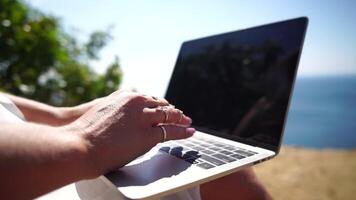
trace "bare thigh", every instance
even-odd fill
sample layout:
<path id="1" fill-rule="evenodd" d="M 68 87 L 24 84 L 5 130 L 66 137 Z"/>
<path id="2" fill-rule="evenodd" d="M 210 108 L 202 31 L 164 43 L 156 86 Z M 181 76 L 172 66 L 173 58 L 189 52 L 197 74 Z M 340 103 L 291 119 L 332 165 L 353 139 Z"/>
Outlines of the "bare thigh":
<path id="1" fill-rule="evenodd" d="M 219 199 L 224 200 L 228 200 L 232 199 L 237 200 L 271 200 L 272 198 L 266 189 L 261 183 L 258 179 L 254 172 L 252 168 L 247 168 L 224 177 L 215 180 L 201 185 L 200 189 L 202 200 L 214 200 Z"/>

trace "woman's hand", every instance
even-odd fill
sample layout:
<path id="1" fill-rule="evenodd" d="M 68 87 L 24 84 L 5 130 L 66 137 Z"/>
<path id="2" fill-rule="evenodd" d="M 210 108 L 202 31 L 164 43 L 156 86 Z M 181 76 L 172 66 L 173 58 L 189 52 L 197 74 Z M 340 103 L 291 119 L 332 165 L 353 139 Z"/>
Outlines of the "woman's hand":
<path id="1" fill-rule="evenodd" d="M 57 121 L 57 125 L 65 125 L 70 123 L 76 120 L 93 107 L 105 99 L 105 97 L 101 97 L 103 98 L 98 98 L 86 103 L 81 104 L 76 106 L 70 107 L 52 107 L 56 110 L 54 111 Z"/>
<path id="2" fill-rule="evenodd" d="M 175 109 L 164 100 L 146 96 L 131 92 L 115 92 L 115 93 L 86 105 L 80 105 L 75 120 L 64 126 L 60 126 L 53 111 L 53 107 L 30 100 L 8 95 L 20 108 L 27 120 L 33 122 L 13 123 L 2 123 L 0 130 L 0 186 L 0 195 L 5 199 L 31 199 L 55 189 L 73 182 L 89 178 L 93 178 L 105 173 L 114 168 L 123 166 L 137 157 L 145 153 L 158 143 L 165 140 L 186 138 L 193 134 L 194 129 L 188 127 L 192 121 L 180 111 Z M 37 123 L 42 123 L 50 125 L 42 125 Z"/>
<path id="3" fill-rule="evenodd" d="M 68 126 L 70 130 L 80 135 L 87 146 L 88 165 L 91 169 L 89 177 L 95 177 L 107 172 L 112 169 L 117 167 L 121 167 L 148 151 L 157 144 L 164 140 L 182 139 L 192 136 L 196 129 L 190 128 L 191 119 L 183 114 L 180 110 L 174 108 L 165 100 L 142 95 L 132 92 L 123 91 L 116 92 L 104 98 L 78 119 Z"/>

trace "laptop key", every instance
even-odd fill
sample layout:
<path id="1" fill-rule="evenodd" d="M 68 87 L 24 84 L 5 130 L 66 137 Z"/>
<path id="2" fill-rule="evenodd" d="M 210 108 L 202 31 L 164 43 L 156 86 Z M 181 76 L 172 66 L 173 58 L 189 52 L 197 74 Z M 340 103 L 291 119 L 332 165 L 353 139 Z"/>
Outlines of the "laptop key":
<path id="1" fill-rule="evenodd" d="M 161 147 L 159 150 L 164 152 L 169 153 L 170 149 L 170 147 L 164 146 L 165 147 Z"/>
<path id="2" fill-rule="evenodd" d="M 214 151 L 219 151 L 223 149 L 215 147 L 209 147 L 211 148 L 207 148 Z"/>
<path id="3" fill-rule="evenodd" d="M 230 151 L 237 149 L 233 146 L 224 146 L 223 148 L 227 150 L 231 150 Z"/>
<path id="4" fill-rule="evenodd" d="M 248 157 L 253 155 L 255 154 L 246 151 L 240 150 L 235 150 L 234 152 L 243 156 Z"/>
<path id="5" fill-rule="evenodd" d="M 203 160 L 207 161 L 213 164 L 218 166 L 221 165 L 225 164 L 226 163 L 222 161 L 217 159 L 210 156 L 209 156 L 202 154 L 200 158 Z"/>
<path id="6" fill-rule="evenodd" d="M 193 157 L 197 157 L 195 158 L 200 157 L 200 155 L 198 151 L 188 151 L 186 152 L 185 152 L 183 156 L 186 157 L 184 156 Z"/>
<path id="7" fill-rule="evenodd" d="M 181 147 L 174 147 L 176 148 L 172 148 L 169 153 L 174 156 L 179 157 L 177 158 L 181 158 L 183 154 L 182 152 L 183 148 Z"/>
<path id="8" fill-rule="evenodd" d="M 199 142 L 200 141 L 194 140 L 190 142 L 198 145 L 201 143 Z"/>
<path id="9" fill-rule="evenodd" d="M 209 169 L 215 167 L 214 165 L 204 162 L 197 164 L 197 166 L 205 169 Z"/>
<path id="10" fill-rule="evenodd" d="M 195 144 L 191 143 L 184 143 L 185 146 L 191 147 L 196 146 Z"/>
<path id="11" fill-rule="evenodd" d="M 201 145 L 200 143 L 200 146 L 205 147 L 212 147 L 212 145 L 206 143 L 202 143 Z"/>
<path id="12" fill-rule="evenodd" d="M 197 164 L 200 162 L 198 162 L 196 157 L 186 157 L 184 158 L 183 156 L 183 160 L 184 160 L 192 164 Z"/>
<path id="13" fill-rule="evenodd" d="M 248 150 L 246 151 L 253 154 L 257 154 L 257 152 L 252 151 Z"/>
<path id="14" fill-rule="evenodd" d="M 225 162 L 231 162 L 236 161 L 236 159 L 226 156 L 222 154 L 215 154 L 211 156 L 218 159 L 219 159 Z"/>
<path id="15" fill-rule="evenodd" d="M 219 153 L 226 155 L 230 155 L 234 153 L 233 152 L 224 150 L 221 151 Z"/>
<path id="16" fill-rule="evenodd" d="M 232 157 L 238 159 L 242 159 L 246 157 L 239 154 L 232 154 L 234 155 L 229 155 Z"/>
<path id="17" fill-rule="evenodd" d="M 205 148 L 200 146 L 192 146 L 194 147 L 189 147 L 192 149 L 198 151 L 205 150 Z"/>
<path id="18" fill-rule="evenodd" d="M 202 153 L 210 155 L 215 153 L 215 152 L 207 149 L 205 150 L 200 151 L 202 152 Z"/>
<path id="19" fill-rule="evenodd" d="M 226 145 L 219 143 L 214 143 L 214 145 L 218 147 L 222 147 Z"/>

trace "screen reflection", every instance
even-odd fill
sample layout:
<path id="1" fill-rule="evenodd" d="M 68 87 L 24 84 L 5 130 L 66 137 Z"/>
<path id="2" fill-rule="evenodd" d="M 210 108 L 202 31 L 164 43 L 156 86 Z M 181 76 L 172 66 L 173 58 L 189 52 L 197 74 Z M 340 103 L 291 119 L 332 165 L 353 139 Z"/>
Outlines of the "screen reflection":
<path id="1" fill-rule="evenodd" d="M 182 110 L 193 119 L 193 126 L 202 131 L 255 145 L 259 145 L 272 150 L 278 149 L 283 129 L 284 121 L 293 84 L 306 28 L 306 18 L 300 18 L 292 20 L 214 36 L 186 42 L 182 45 L 166 96 L 167 100 Z"/>

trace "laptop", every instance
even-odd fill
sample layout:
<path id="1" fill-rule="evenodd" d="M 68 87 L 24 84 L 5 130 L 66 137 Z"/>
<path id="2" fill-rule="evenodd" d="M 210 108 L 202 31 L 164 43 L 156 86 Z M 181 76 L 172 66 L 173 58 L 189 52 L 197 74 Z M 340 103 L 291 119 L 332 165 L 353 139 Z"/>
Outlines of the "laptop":
<path id="1" fill-rule="evenodd" d="M 192 125 L 197 131 L 193 137 L 184 140 L 170 141 L 159 144 L 147 153 L 123 167 L 98 178 L 94 180 L 82 181 L 76 184 L 79 195 L 90 200 L 90 193 L 94 190 L 101 190 L 109 198 L 123 196 L 130 199 L 146 199 L 157 198 L 192 187 L 235 172 L 245 167 L 254 165 L 272 158 L 279 153 L 287 114 L 308 21 L 306 17 L 297 18 L 232 32 L 220 34 L 184 42 L 181 47 L 165 97 L 172 104 L 183 111 L 194 120 Z"/>

